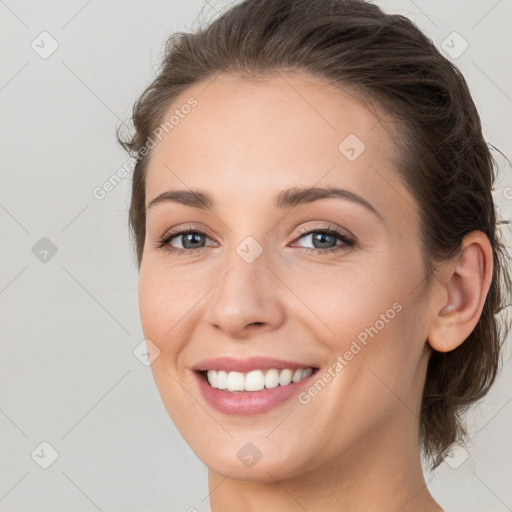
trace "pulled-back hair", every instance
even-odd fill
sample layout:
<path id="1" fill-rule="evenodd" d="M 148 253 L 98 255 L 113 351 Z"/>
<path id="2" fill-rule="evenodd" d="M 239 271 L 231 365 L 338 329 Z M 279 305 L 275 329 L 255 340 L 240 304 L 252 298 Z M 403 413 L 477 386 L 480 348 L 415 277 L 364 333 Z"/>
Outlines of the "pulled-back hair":
<path id="1" fill-rule="evenodd" d="M 118 140 L 131 155 L 136 157 L 129 215 L 130 233 L 139 268 L 143 255 L 145 235 L 145 176 L 151 153 L 145 146 L 176 97 L 189 87 L 225 72 L 243 77 L 264 77 L 283 71 L 306 72 L 344 91 L 348 91 L 366 106 L 376 105 L 389 116 L 396 128 L 395 142 L 401 158 L 397 171 L 419 206 L 421 244 L 427 288 L 431 288 L 439 263 L 459 254 L 463 237 L 474 230 L 483 231 L 491 243 L 493 258 L 492 280 L 478 324 L 464 342 L 454 350 L 444 353 L 433 350 L 429 360 L 421 407 L 419 433 L 424 453 L 432 461 L 431 468 L 438 467 L 452 442 L 465 443 L 468 435 L 463 420 L 467 408 L 486 394 L 497 376 L 501 362 L 501 346 L 510 328 L 499 322 L 498 313 L 507 307 L 505 292 L 511 289 L 506 247 L 501 241 L 498 225 L 510 222 L 497 220 L 492 192 L 496 178 L 496 163 L 482 134 L 480 118 L 463 75 L 407 17 L 383 13 L 378 6 L 362 0 L 246 0 L 233 6 L 206 26 L 193 33 L 178 32 L 168 38 L 160 72 L 135 103 L 132 118 L 134 133 L 123 139 L 118 130 Z"/>

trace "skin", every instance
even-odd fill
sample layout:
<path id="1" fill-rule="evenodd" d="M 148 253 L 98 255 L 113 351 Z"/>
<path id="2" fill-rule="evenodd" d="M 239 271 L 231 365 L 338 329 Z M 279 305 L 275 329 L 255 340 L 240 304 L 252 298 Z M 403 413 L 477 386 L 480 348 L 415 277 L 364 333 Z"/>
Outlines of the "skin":
<path id="1" fill-rule="evenodd" d="M 453 350 L 471 333 L 480 316 L 493 271 L 490 244 L 481 231 L 466 236 L 461 254 L 442 266 L 431 293 L 426 292 L 419 240 L 419 216 L 417 203 L 396 174 L 399 155 L 389 125 L 350 96 L 307 74 L 280 73 L 258 81 L 227 75 L 191 87 L 173 102 L 172 111 L 193 95 L 199 104 L 153 148 L 146 181 L 146 203 L 166 190 L 191 188 L 210 192 L 216 203 L 213 212 L 171 202 L 158 204 L 147 210 L 146 237 L 139 281 L 140 314 L 144 335 L 161 350 L 151 367 L 163 404 L 187 443 L 209 469 L 210 504 L 212 512 L 249 511 L 442 511 L 426 487 L 420 463 L 418 431 L 420 401 L 431 347 L 441 351 Z M 326 372 L 364 329 L 372 325 L 397 302 L 403 307 L 307 405 L 294 398 L 267 412 L 251 416 L 233 416 L 219 413 L 204 402 L 190 367 L 206 358 L 226 355 L 241 358 L 259 355 L 306 362 Z M 281 211 L 272 207 L 274 195 L 291 186 L 339 186 L 361 195 L 381 214 L 382 220 L 363 206 L 345 199 L 329 198 Z M 191 225 L 207 234 L 193 254 L 170 253 L 155 244 L 173 228 L 186 229 Z M 326 254 L 312 253 L 322 247 L 298 230 L 332 226 L 357 239 L 354 246 Z M 355 134 L 367 147 L 355 161 L 349 161 L 337 147 L 350 134 Z M 264 252 L 250 265 L 235 250 L 247 236 L 253 236 Z M 236 452 L 251 441 L 263 455 L 251 468 L 241 463 Z M 175 248 L 189 247 L 180 235 L 171 242 Z M 343 242 L 335 238 L 329 247 Z"/>

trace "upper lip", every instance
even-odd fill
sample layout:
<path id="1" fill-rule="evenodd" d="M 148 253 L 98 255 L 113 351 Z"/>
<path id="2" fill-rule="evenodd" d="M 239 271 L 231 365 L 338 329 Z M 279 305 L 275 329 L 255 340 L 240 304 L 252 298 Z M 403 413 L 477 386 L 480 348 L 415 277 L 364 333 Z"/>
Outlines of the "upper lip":
<path id="1" fill-rule="evenodd" d="M 217 370 L 232 371 L 236 371 L 244 373 L 254 370 L 279 369 L 293 369 L 291 370 L 310 368 L 317 368 L 311 364 L 259 356 L 244 359 L 240 359 L 231 357 L 221 357 L 206 359 L 193 366 L 192 369 L 196 371 Z"/>

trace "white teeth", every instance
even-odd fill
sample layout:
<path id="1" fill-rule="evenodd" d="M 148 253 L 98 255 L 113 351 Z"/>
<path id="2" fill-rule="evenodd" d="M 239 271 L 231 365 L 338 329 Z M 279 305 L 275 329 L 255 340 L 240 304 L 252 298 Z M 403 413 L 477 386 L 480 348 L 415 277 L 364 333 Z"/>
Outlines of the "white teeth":
<path id="1" fill-rule="evenodd" d="M 265 388 L 273 388 L 278 386 L 279 384 L 279 373 L 277 369 L 269 369 L 265 375 L 264 384 Z"/>
<path id="2" fill-rule="evenodd" d="M 301 369 L 297 369 L 293 374 L 292 378 L 292 382 L 298 382 L 302 377 L 302 371 Z"/>
<path id="3" fill-rule="evenodd" d="M 227 375 L 227 389 L 231 391 L 244 391 L 244 374 L 239 372 L 229 372 Z"/>
<path id="4" fill-rule="evenodd" d="M 208 375 L 208 380 L 213 388 L 218 388 L 218 386 L 219 380 L 218 375 L 220 372 L 209 371 L 207 375 Z"/>
<path id="5" fill-rule="evenodd" d="M 284 386 L 289 384 L 292 382 L 292 378 L 293 370 L 287 369 L 281 371 L 279 378 L 279 382 L 281 386 Z"/>
<path id="6" fill-rule="evenodd" d="M 264 389 L 265 385 L 265 381 L 263 373 L 261 370 L 256 370 L 250 372 L 246 374 L 245 378 L 245 382 L 244 389 L 247 391 L 258 391 Z"/>
<path id="7" fill-rule="evenodd" d="M 220 389 L 226 389 L 227 387 L 227 373 L 224 371 L 218 371 L 220 372 L 215 372 L 217 375 L 217 388 Z"/>
<path id="8" fill-rule="evenodd" d="M 313 371 L 312 368 L 308 368 L 302 371 L 302 376 L 301 378 L 303 379 L 307 377 L 312 374 Z"/>
<path id="9" fill-rule="evenodd" d="M 218 389 L 225 389 L 229 391 L 259 391 L 265 388 L 269 389 L 279 386 L 285 386 L 299 381 L 310 376 L 313 372 L 312 368 L 298 369 L 294 371 L 290 369 L 285 369 L 281 370 L 275 369 L 270 369 L 265 372 L 261 370 L 254 370 L 248 373 L 207 370 L 207 379 L 211 387 Z"/>

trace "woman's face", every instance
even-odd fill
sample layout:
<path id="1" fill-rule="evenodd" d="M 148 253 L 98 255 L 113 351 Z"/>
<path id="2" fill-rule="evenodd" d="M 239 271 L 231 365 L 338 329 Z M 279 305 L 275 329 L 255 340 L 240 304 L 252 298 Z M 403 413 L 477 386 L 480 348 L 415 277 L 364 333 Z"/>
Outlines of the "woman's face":
<path id="1" fill-rule="evenodd" d="M 262 481 L 281 480 L 326 468 L 342 468 L 384 455 L 388 461 L 407 456 L 416 438 L 419 405 L 428 356 L 428 309 L 418 231 L 419 220 L 416 202 L 396 174 L 398 155 L 390 128 L 352 98 L 306 74 L 283 74 L 264 81 L 252 81 L 226 75 L 189 88 L 174 103 L 165 120 L 177 109 L 179 114 L 153 151 L 146 179 L 146 205 L 165 192 L 184 192 L 155 202 L 147 209 L 146 238 L 140 272 L 139 297 L 143 333 L 160 352 L 150 367 L 166 408 L 187 443 L 211 470 L 234 478 Z M 212 388 L 198 369 L 219 371 L 209 377 L 221 387 L 229 386 L 231 390 Z M 324 197 L 316 189 L 334 188 L 346 191 Z M 197 102 L 193 108 L 181 108 L 192 96 Z M 206 204 L 192 194 L 197 192 L 209 196 Z M 261 391 L 241 391 L 240 385 L 253 386 Z M 181 231 L 192 233 L 167 237 Z M 168 244 L 158 247 L 164 237 Z"/>

